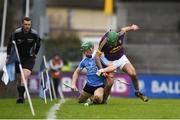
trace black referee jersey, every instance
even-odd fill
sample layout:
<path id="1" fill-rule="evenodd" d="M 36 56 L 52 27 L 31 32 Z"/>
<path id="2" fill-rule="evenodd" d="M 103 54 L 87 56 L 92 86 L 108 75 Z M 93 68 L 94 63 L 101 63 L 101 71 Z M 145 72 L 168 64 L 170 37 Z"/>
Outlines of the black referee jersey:
<path id="1" fill-rule="evenodd" d="M 11 51 L 11 49 L 13 45 L 12 41 L 14 40 L 16 43 L 20 58 L 29 57 L 33 56 L 37 54 L 40 48 L 40 42 L 41 40 L 39 36 L 36 31 L 37 30 L 31 29 L 30 30 L 28 33 L 24 33 L 23 28 L 17 28 L 12 34 L 9 39 L 8 45 L 7 48 L 7 55 L 10 55 Z"/>

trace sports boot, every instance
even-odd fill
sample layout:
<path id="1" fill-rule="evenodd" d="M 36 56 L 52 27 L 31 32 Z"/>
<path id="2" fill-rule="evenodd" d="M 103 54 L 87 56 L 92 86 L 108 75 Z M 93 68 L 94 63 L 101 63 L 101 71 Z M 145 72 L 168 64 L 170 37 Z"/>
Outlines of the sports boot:
<path id="1" fill-rule="evenodd" d="M 140 98 L 143 102 L 148 102 L 149 98 L 148 100 L 147 96 L 144 95 L 140 92 L 135 92 L 135 96 Z"/>
<path id="2" fill-rule="evenodd" d="M 17 104 L 22 103 L 26 102 L 25 101 L 24 98 L 25 87 L 23 86 L 19 86 L 17 87 L 18 93 L 18 99 L 16 101 Z"/>

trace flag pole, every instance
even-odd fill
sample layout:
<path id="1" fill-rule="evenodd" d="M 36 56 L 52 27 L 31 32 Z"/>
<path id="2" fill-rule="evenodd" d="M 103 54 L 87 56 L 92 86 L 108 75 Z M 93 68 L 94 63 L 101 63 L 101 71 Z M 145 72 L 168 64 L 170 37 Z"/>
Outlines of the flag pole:
<path id="1" fill-rule="evenodd" d="M 7 9 L 7 1 L 9 0 L 4 0 L 4 4 L 3 13 L 2 28 L 1 33 L 1 46 L 0 46 L 2 51 L 3 51 L 4 43 L 5 29 L 6 23 Z"/>
<path id="2" fill-rule="evenodd" d="M 45 85 L 43 72 L 41 72 L 41 77 L 43 89 L 44 99 L 46 105 L 47 103 L 46 95 L 46 91 L 45 86 L 47 85 Z"/>
<path id="3" fill-rule="evenodd" d="M 30 0 L 26 0 L 26 7 L 25 16 L 28 17 L 29 17 L 30 4 Z"/>
<path id="4" fill-rule="evenodd" d="M 49 89 L 50 100 L 52 101 L 52 97 L 51 84 L 50 77 L 49 79 L 48 69 L 45 56 L 43 56 L 43 60 L 45 65 L 46 70 L 45 71 L 47 78 L 47 79 L 49 83 L 48 85 Z"/>
<path id="5" fill-rule="evenodd" d="M 34 108 L 33 107 L 30 95 L 28 89 L 27 85 L 23 71 L 22 66 L 21 64 L 19 55 L 17 47 L 15 41 L 14 40 L 12 41 L 15 47 L 15 49 L 17 57 L 19 64 L 19 66 L 22 78 L 25 88 L 27 95 L 28 100 L 33 117 L 34 116 L 35 116 Z"/>
<path id="6" fill-rule="evenodd" d="M 57 96 L 56 95 L 54 86 L 53 81 L 51 78 L 50 80 L 52 87 L 52 91 L 55 101 L 57 98 Z"/>

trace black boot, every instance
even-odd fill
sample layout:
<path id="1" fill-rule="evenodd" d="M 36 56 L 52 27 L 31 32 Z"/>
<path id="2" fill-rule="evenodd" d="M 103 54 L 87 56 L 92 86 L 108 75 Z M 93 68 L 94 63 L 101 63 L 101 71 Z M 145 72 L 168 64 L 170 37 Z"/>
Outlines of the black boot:
<path id="1" fill-rule="evenodd" d="M 17 103 L 24 103 L 25 99 L 24 101 L 24 97 L 25 87 L 23 86 L 17 86 L 18 94 L 18 98 L 16 102 Z"/>
<path id="2" fill-rule="evenodd" d="M 139 92 L 135 92 L 135 96 L 140 98 L 143 102 L 148 102 L 148 100 L 149 100 L 147 96 L 143 95 L 142 93 L 138 91 Z"/>

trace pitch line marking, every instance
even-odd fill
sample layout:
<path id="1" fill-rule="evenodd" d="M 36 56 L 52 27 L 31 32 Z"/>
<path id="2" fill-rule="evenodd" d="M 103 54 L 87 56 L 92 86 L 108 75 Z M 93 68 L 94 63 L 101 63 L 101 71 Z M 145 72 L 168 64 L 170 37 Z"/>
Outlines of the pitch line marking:
<path id="1" fill-rule="evenodd" d="M 67 100 L 63 99 L 59 101 L 59 103 L 53 105 L 50 109 L 47 114 L 47 120 L 51 120 L 56 119 L 56 111 L 59 110 L 62 104 L 66 102 L 65 101 Z"/>

